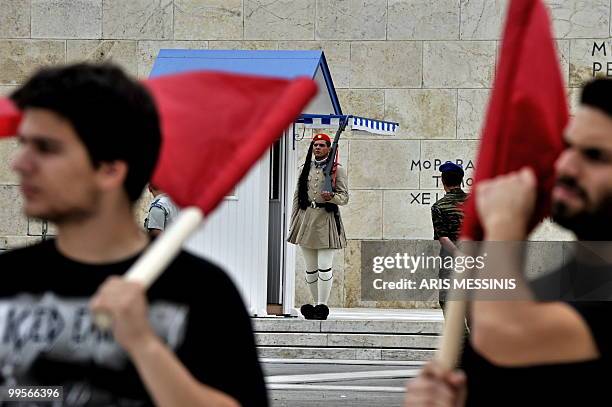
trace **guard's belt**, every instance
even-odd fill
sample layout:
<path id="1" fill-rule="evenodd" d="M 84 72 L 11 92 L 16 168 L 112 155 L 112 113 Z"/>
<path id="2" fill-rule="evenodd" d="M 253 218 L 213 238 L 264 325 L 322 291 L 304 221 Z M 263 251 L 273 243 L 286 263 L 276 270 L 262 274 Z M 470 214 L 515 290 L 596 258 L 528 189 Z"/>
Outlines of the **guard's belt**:
<path id="1" fill-rule="evenodd" d="M 313 201 L 310 203 L 310 207 L 315 208 L 325 208 L 327 205 L 327 203 L 321 203 Z"/>

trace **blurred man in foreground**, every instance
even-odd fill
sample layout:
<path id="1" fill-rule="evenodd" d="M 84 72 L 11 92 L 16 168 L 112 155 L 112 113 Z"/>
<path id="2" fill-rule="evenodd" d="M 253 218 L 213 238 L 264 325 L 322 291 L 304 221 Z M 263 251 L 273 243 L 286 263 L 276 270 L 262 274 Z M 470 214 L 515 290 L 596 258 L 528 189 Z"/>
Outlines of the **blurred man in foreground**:
<path id="1" fill-rule="evenodd" d="M 405 406 L 487 406 L 546 405 L 563 406 L 608 404 L 607 384 L 612 363 L 612 332 L 609 321 L 612 310 L 612 301 L 603 301 L 605 293 L 599 293 L 598 297 L 584 296 L 589 301 L 580 301 L 576 295 L 567 297 L 559 288 L 559 301 L 537 301 L 552 299 L 547 295 L 539 295 L 552 285 L 573 277 L 578 282 L 595 275 L 606 284 L 610 281 L 612 267 L 598 265 L 578 254 L 568 265 L 532 284 L 534 299 L 522 301 L 475 301 L 471 303 L 472 332 L 462 359 L 467 381 L 459 372 L 445 372 L 433 362 L 420 376 L 408 385 Z M 606 248 L 612 238 L 612 97 L 612 80 L 596 80 L 583 88 L 580 107 L 565 133 L 567 147 L 555 164 L 558 180 L 553 192 L 553 219 L 559 224 L 573 231 L 580 241 L 601 241 Z M 485 234 L 486 245 L 493 241 L 524 241 L 527 237 L 527 228 L 535 203 L 537 181 L 529 168 L 477 184 L 476 205 Z M 513 261 L 510 254 L 505 260 Z"/>

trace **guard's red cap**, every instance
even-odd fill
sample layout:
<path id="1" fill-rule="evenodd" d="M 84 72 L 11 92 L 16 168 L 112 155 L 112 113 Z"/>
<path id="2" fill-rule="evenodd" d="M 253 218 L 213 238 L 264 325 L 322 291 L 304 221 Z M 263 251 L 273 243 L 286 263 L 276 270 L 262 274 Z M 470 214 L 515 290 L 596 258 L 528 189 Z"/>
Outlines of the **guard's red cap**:
<path id="1" fill-rule="evenodd" d="M 322 133 L 318 134 L 316 134 L 313 138 L 312 142 L 316 141 L 323 140 L 329 143 L 331 143 L 331 139 L 330 139 L 329 135 Z"/>

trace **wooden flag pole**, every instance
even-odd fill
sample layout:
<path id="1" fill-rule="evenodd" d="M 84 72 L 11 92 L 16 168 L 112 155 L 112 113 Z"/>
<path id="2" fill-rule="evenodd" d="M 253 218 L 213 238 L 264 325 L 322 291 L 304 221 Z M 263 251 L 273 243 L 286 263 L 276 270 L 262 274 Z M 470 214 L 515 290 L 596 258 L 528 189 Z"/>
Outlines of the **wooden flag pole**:
<path id="1" fill-rule="evenodd" d="M 200 225 L 204 217 L 202 211 L 196 207 L 187 207 L 180 212 L 177 218 L 150 246 L 145 252 L 124 275 L 125 280 L 141 283 L 147 290 L 154 283 L 181 250 L 183 244 L 186 240 Z M 94 322 L 100 329 L 107 330 L 111 328 L 112 320 L 108 314 L 102 313 L 98 313 L 94 315 Z"/>
<path id="2" fill-rule="evenodd" d="M 465 317 L 467 309 L 467 300 L 451 300 L 446 303 L 446 313 L 442 339 L 440 348 L 436 354 L 435 358 L 443 369 L 447 371 L 453 371 L 457 365 L 461 350 L 465 327 Z"/>
<path id="3" fill-rule="evenodd" d="M 467 312 L 468 302 L 464 299 L 453 298 L 453 291 L 448 292 L 449 297 L 446 303 L 444 328 L 439 350 L 436 353 L 435 359 L 439 363 L 441 367 L 448 371 L 452 371 L 456 368 L 462 348 L 465 330 L 465 319 Z M 459 255 L 459 249 L 451 240 L 446 237 L 442 237 L 439 242 L 445 249 L 455 257 Z M 455 271 L 453 270 L 453 276 L 455 276 Z"/>

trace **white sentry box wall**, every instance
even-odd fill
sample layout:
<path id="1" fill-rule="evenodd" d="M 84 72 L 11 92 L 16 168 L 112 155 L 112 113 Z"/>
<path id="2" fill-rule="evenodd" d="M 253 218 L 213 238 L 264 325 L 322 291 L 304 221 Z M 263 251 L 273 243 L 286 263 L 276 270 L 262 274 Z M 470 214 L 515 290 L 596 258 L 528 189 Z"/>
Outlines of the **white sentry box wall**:
<path id="1" fill-rule="evenodd" d="M 211 215 L 186 243 L 185 249 L 222 267 L 230 276 L 236 284 L 251 315 L 266 316 L 267 296 L 268 227 L 269 183 L 269 154 L 266 153 L 250 171 L 236 188 L 233 196 L 228 196 Z"/>

